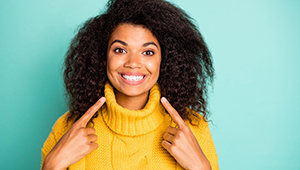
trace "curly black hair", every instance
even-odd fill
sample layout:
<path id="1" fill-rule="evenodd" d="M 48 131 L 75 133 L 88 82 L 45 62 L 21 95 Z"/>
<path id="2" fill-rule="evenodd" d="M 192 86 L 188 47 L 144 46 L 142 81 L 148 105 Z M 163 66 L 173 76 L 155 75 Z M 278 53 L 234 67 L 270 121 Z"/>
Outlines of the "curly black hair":
<path id="1" fill-rule="evenodd" d="M 205 42 L 202 36 L 193 22 L 193 19 L 186 14 L 182 9 L 164 0 L 109 0 L 107 4 L 107 8 L 104 13 L 95 17 L 91 18 L 83 24 L 74 38 L 71 43 L 65 59 L 64 81 L 68 99 L 70 112 L 68 121 L 76 121 L 102 96 L 104 96 L 104 86 L 108 79 L 105 66 L 107 49 L 107 45 L 111 34 L 119 24 L 126 23 L 136 25 L 141 25 L 151 31 L 158 40 L 161 47 L 161 54 L 162 59 L 160 69 L 160 75 L 157 81 L 161 89 L 162 96 L 166 97 L 174 108 L 178 111 L 182 118 L 191 122 L 200 118 L 199 114 L 200 112 L 206 121 L 208 115 L 207 104 L 207 93 L 208 87 L 213 82 L 214 74 L 214 70 L 211 55 Z M 95 113 L 95 117 L 99 116 Z M 196 113 L 190 110 L 198 112 Z"/>

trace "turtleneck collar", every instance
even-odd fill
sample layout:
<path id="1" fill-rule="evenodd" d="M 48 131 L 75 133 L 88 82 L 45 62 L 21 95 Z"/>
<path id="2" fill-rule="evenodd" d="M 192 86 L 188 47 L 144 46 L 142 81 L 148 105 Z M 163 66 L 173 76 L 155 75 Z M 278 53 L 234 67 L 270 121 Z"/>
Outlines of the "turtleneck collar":
<path id="1" fill-rule="evenodd" d="M 104 91 L 106 99 L 106 106 L 102 108 L 102 115 L 108 127 L 116 133 L 127 136 L 135 136 L 145 134 L 154 130 L 164 121 L 165 113 L 164 109 L 160 101 L 160 91 L 159 87 L 157 83 L 152 87 L 149 94 L 149 98 L 145 106 L 142 110 L 131 110 L 124 108 L 117 103 L 115 98 L 114 89 L 108 81 L 105 86 L 105 90 Z"/>

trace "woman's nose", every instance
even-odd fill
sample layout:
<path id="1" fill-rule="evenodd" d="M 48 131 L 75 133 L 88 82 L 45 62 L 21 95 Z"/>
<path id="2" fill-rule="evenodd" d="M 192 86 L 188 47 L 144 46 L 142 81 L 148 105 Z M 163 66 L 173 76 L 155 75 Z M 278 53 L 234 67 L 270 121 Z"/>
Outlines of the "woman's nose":
<path id="1" fill-rule="evenodd" d="M 136 68 L 140 68 L 142 67 L 141 56 L 138 52 L 134 52 L 134 53 L 129 54 L 127 58 L 127 60 L 124 64 L 124 68 L 125 67 L 133 69 Z"/>

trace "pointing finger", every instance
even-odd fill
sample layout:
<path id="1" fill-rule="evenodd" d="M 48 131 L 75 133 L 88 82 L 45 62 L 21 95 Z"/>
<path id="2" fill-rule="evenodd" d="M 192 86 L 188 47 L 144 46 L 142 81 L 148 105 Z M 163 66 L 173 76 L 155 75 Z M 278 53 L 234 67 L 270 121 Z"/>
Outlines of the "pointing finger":
<path id="1" fill-rule="evenodd" d="M 105 97 L 101 97 L 95 104 L 88 109 L 84 115 L 82 115 L 82 117 L 75 123 L 82 125 L 80 126 L 86 127 L 86 126 L 89 121 L 93 116 L 105 102 L 106 98 L 105 100 Z"/>
<path id="2" fill-rule="evenodd" d="M 178 113 L 171 105 L 165 97 L 163 97 L 162 96 L 161 101 L 163 105 L 169 113 L 172 118 L 176 124 L 177 124 L 179 128 L 184 128 L 186 124 L 185 123 L 184 121 Z"/>

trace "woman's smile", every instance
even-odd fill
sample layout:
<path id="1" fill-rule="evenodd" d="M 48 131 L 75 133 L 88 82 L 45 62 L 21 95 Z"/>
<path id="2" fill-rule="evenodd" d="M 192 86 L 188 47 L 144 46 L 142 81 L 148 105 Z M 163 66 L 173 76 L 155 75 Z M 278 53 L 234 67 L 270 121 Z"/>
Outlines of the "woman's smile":
<path id="1" fill-rule="evenodd" d="M 141 84 L 146 78 L 148 76 L 142 73 L 134 72 L 122 72 L 124 73 L 119 73 L 120 76 L 123 81 L 127 84 L 133 85 L 137 85 Z"/>

